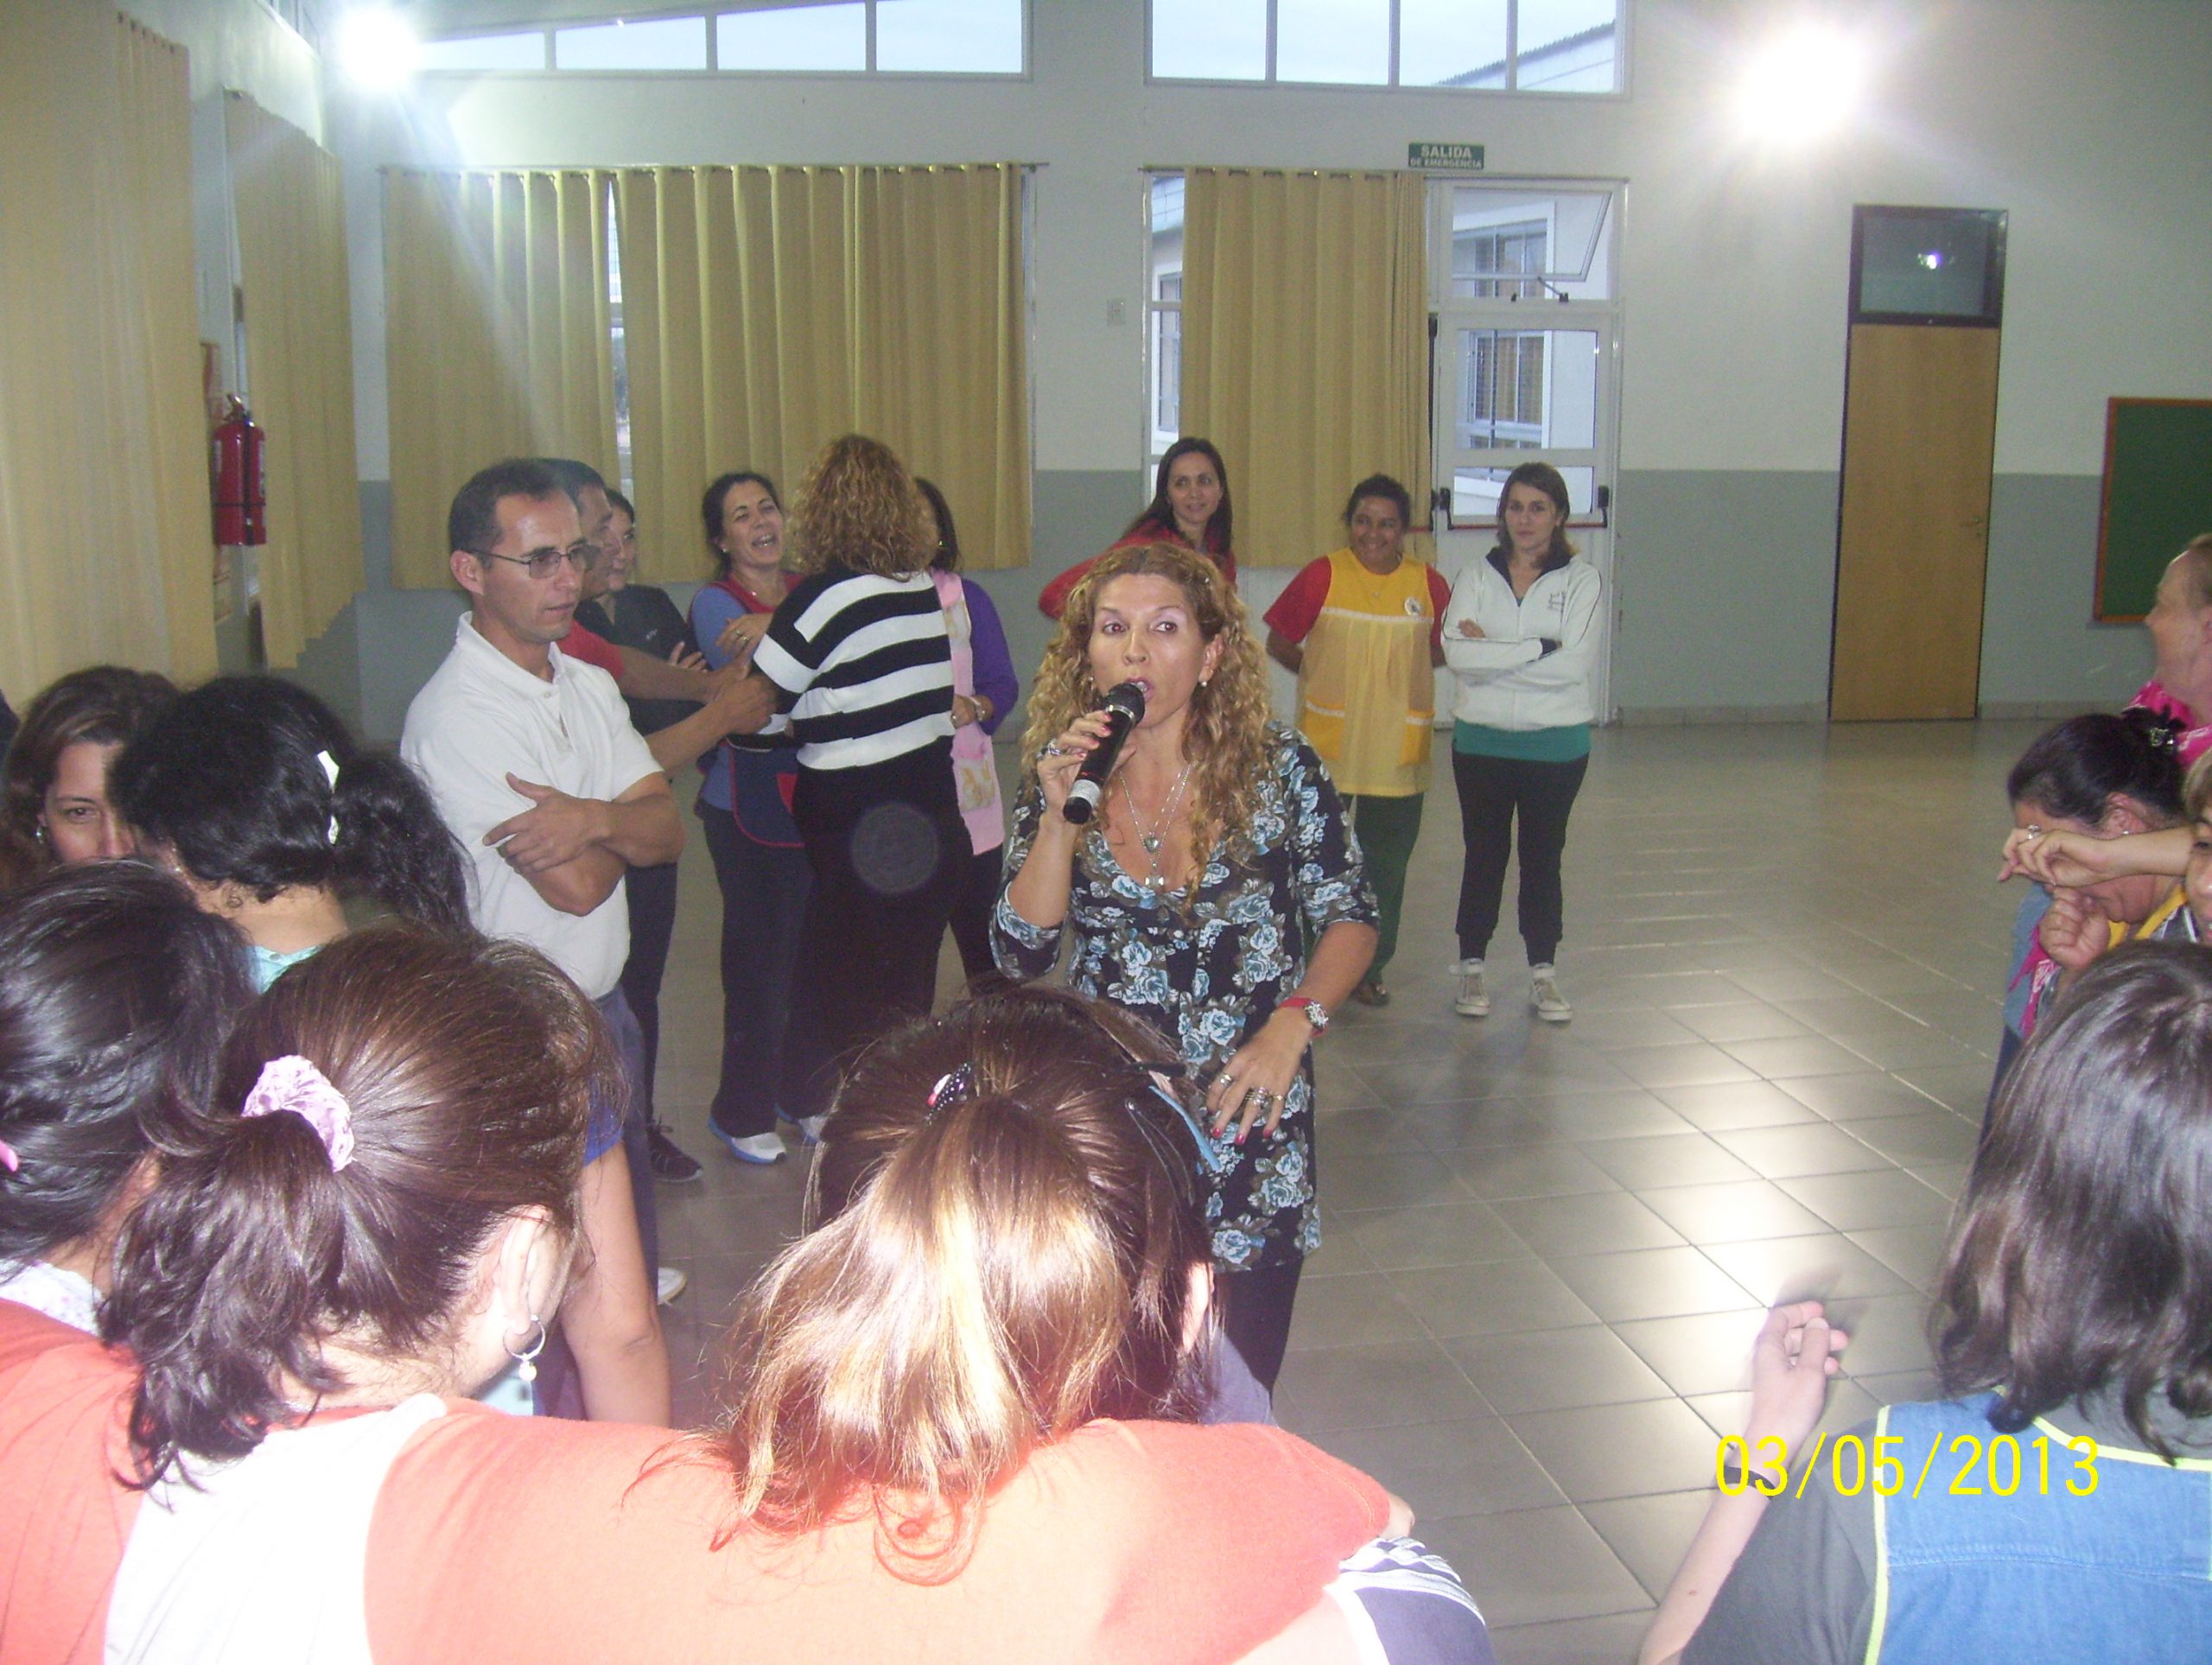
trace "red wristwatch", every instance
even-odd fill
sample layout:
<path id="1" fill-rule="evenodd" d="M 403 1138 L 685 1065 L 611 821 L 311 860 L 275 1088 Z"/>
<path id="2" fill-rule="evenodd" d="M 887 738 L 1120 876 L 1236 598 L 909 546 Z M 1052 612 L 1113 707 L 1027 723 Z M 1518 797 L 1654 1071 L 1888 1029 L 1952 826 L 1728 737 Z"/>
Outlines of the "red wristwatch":
<path id="1" fill-rule="evenodd" d="M 1331 1020 L 1331 1014 L 1322 1003 L 1309 996 L 1294 995 L 1279 1002 L 1277 1010 L 1294 1008 L 1301 1010 L 1316 1036 L 1325 1031 Z"/>

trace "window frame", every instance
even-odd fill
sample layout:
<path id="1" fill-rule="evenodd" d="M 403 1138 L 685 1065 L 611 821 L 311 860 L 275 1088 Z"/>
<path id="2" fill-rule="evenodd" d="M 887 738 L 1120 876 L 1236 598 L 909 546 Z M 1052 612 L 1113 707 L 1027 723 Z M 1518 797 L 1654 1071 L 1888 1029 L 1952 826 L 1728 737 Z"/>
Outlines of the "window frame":
<path id="1" fill-rule="evenodd" d="M 847 70 L 809 69 L 779 70 L 726 67 L 719 62 L 718 18 L 764 8 L 698 0 L 694 4 L 561 18 L 537 27 L 509 23 L 441 34 L 425 44 L 537 34 L 543 37 L 543 60 L 539 68 L 422 68 L 421 77 L 505 79 L 538 76 L 626 78 L 646 76 L 694 79 L 733 78 L 772 83 L 802 80 L 856 81 L 881 79 L 931 83 L 971 81 L 1004 84 L 1033 79 L 1034 0 L 1015 0 L 1020 15 L 1021 67 L 1017 71 L 880 69 L 875 67 L 878 0 L 855 0 L 864 6 L 864 67 Z M 706 65 L 696 69 L 643 69 L 561 67 L 555 61 L 554 35 L 562 31 L 617 22 L 647 22 L 698 18 L 704 31 Z"/>
<path id="2" fill-rule="evenodd" d="M 1603 92 L 1519 87 L 1518 10 L 1522 0 L 1508 0 L 1506 85 L 1501 87 L 1408 85 L 1401 81 L 1401 0 L 1389 0 L 1389 79 L 1383 83 L 1284 80 L 1277 78 L 1277 18 L 1279 0 L 1265 0 L 1263 74 L 1257 79 L 1159 76 L 1154 72 L 1154 41 L 1160 0 L 1145 0 L 1144 82 L 1147 86 L 1228 89 L 1280 88 L 1292 90 L 1382 93 L 1432 93 L 1452 97 L 1478 96 L 1574 101 L 1625 100 L 1631 95 L 1633 0 L 1615 0 L 1615 87 Z"/>

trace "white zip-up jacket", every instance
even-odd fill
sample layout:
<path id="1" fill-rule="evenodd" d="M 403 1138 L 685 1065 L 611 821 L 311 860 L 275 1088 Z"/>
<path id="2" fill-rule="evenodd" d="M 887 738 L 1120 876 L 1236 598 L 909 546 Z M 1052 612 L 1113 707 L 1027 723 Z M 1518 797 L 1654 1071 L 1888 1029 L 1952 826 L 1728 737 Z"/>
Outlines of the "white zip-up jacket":
<path id="1" fill-rule="evenodd" d="M 1582 724 L 1594 721 L 1591 682 L 1599 638 L 1602 580 L 1588 563 L 1575 558 L 1541 571 L 1523 598 L 1516 600 L 1501 552 L 1495 551 L 1465 569 L 1454 587 L 1442 626 L 1443 651 L 1457 683 L 1452 713 L 1457 721 L 1516 732 Z M 1462 636 L 1458 626 L 1470 619 L 1484 632 L 1482 638 Z M 1547 639 L 1560 645 L 1547 652 Z"/>

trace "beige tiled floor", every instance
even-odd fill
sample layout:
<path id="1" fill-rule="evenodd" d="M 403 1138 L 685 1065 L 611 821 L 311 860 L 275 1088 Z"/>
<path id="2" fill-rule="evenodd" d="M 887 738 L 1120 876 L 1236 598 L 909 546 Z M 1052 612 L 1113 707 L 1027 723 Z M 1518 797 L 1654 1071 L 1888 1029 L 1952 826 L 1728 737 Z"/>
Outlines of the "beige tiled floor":
<path id="1" fill-rule="evenodd" d="M 1699 1515 L 1718 1435 L 1741 1427 L 1745 1347 L 1765 1302 L 1825 1295 L 1855 1336 L 1828 1417 L 1839 1427 L 1929 1387 L 1925 1297 L 1990 1079 L 2013 895 L 1991 883 L 2004 817 L 2001 778 L 2034 728 L 2026 724 L 1622 729 L 1602 734 L 1569 838 L 1564 981 L 1579 1015 L 1563 1028 L 1533 1023 L 1516 998 L 1522 961 L 1510 924 L 1491 952 L 1497 1015 L 1478 1022 L 1452 1017 L 1447 975 L 1459 847 L 1447 759 L 1440 762 L 1410 884 L 1391 1007 L 1349 1011 L 1320 1049 L 1323 1249 L 1308 1266 L 1278 1402 L 1282 1421 L 1399 1489 L 1478 1596 L 1509 1662 L 1626 1659 Z M 741 1170 L 702 1136 L 718 1028 L 714 885 L 695 839 L 664 1006 L 659 1102 L 708 1170 L 705 1184 L 660 1192 L 664 1244 L 694 1283 L 669 1316 L 685 1415 L 705 1414 L 714 1348 L 732 1300 L 797 1222 L 802 1164 Z"/>

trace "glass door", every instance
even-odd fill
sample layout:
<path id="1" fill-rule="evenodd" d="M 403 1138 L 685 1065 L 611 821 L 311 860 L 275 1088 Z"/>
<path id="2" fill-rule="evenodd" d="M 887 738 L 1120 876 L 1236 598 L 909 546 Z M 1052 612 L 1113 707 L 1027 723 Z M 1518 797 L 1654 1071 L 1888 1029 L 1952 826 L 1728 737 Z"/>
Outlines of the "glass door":
<path id="1" fill-rule="evenodd" d="M 1432 521 L 1440 569 L 1450 581 L 1494 547 L 1503 481 L 1519 464 L 1541 460 L 1558 468 L 1567 485 L 1571 508 L 1569 536 L 1606 581 L 1605 635 L 1595 681 L 1597 713 L 1611 720 L 1610 646 L 1615 593 L 1611 520 L 1617 457 L 1618 296 L 1614 278 L 1618 193 L 1610 186 L 1440 181 L 1432 193 L 1432 384 L 1436 492 Z M 1439 710 L 1449 710 L 1448 674 L 1442 675 Z"/>

